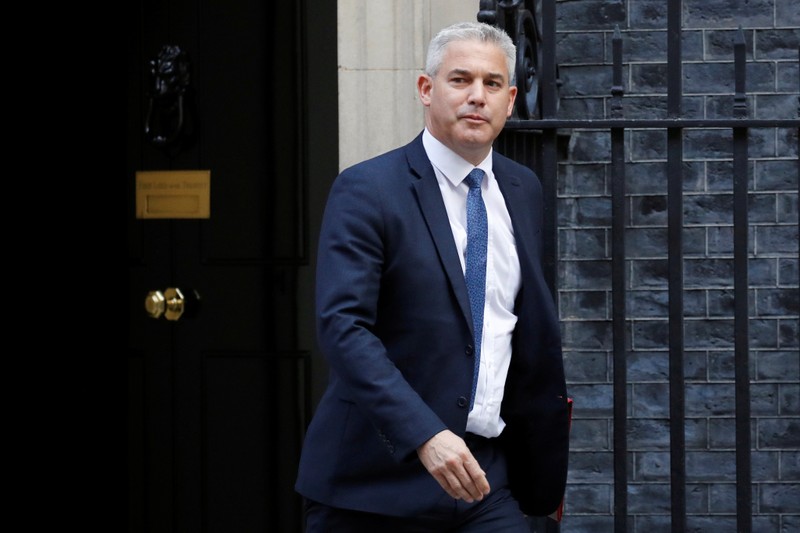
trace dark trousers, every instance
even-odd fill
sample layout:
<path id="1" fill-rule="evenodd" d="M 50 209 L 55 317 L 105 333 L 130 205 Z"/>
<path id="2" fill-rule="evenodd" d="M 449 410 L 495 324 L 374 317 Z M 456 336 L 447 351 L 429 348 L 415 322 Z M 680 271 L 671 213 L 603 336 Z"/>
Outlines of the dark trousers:
<path id="1" fill-rule="evenodd" d="M 530 526 L 508 488 L 506 459 L 494 440 L 468 436 L 465 440 L 487 476 L 491 489 L 491 493 L 480 502 L 468 503 L 450 498 L 446 494 L 427 512 L 411 517 L 396 517 L 331 507 L 311 500 L 306 503 L 306 533 L 361 533 L 368 532 L 391 533 L 530 533 Z"/>

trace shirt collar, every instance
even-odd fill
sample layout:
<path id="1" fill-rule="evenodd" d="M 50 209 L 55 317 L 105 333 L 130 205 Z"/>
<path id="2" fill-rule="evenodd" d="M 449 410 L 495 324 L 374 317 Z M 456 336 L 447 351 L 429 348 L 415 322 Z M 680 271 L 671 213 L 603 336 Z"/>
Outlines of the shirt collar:
<path id="1" fill-rule="evenodd" d="M 456 187 L 464 180 L 469 173 L 476 167 L 464 159 L 438 140 L 425 128 L 423 132 L 422 142 L 431 164 L 435 167 Z M 491 148 L 487 156 L 477 167 L 483 170 L 487 176 L 492 176 L 492 159 L 493 151 Z"/>

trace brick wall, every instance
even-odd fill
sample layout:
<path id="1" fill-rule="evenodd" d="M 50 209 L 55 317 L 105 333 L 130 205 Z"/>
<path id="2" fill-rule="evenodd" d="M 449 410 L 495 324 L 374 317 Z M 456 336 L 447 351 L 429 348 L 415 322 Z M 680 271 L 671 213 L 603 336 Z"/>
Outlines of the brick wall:
<path id="1" fill-rule="evenodd" d="M 767 128 L 750 130 L 750 311 L 753 511 L 754 532 L 800 532 L 800 302 L 798 252 L 798 130 Z M 728 130 L 686 130 L 684 145 L 685 356 L 687 509 L 690 531 L 736 531 L 733 338 L 732 133 Z M 568 160 L 560 165 L 558 185 L 559 301 L 570 392 L 576 402 L 564 533 L 613 531 L 613 492 L 610 220 L 610 138 L 608 132 L 572 130 Z M 669 531 L 670 522 L 666 155 L 666 133 L 657 129 L 626 132 L 628 324 L 628 500 L 631 532 Z M 800 41 L 800 5 L 797 0 L 683 0 L 683 115 L 691 119 L 733 116 L 733 39 L 740 24 L 746 37 L 749 114 L 758 118 L 792 118 L 798 115 L 798 45 Z M 564 0 L 557 3 L 557 57 L 562 81 L 560 118 L 609 118 L 611 77 L 611 38 L 616 24 L 623 33 L 626 118 L 666 117 L 667 0 Z"/>

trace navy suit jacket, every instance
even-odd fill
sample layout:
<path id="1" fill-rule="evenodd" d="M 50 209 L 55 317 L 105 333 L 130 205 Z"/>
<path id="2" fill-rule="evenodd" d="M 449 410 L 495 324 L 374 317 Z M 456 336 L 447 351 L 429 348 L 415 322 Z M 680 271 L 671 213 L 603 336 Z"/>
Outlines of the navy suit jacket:
<path id="1" fill-rule="evenodd" d="M 410 144 L 342 171 L 333 184 L 323 219 L 319 246 L 316 295 L 318 340 L 330 367 L 330 380 L 305 437 L 296 488 L 304 497 L 336 507 L 400 516 L 421 513 L 446 494 L 419 461 L 415 449 L 444 428 L 464 436 L 473 376 L 472 320 L 463 273 L 434 170 L 426 155 L 420 135 Z M 534 172 L 494 152 L 493 169 L 510 214 L 521 268 L 521 286 L 516 302 L 517 324 L 513 337 L 512 355 L 501 412 L 506 426 L 500 438 L 508 458 L 511 489 L 526 515 L 546 515 L 557 509 L 566 484 L 568 445 L 568 415 L 558 319 L 541 267 L 542 193 Z"/>

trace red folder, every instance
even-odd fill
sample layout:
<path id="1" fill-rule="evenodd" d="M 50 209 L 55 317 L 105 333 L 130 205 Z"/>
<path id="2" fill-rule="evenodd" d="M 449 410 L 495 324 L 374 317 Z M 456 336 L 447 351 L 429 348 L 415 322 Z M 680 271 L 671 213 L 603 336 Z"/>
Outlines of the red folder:
<path id="1" fill-rule="evenodd" d="M 551 514 L 547 516 L 559 523 L 562 520 L 565 504 L 564 498 L 562 496 L 562 500 L 558 508 Z M 573 401 L 572 397 L 567 399 L 568 407 L 568 412 L 570 427 L 571 429 L 572 413 Z"/>

